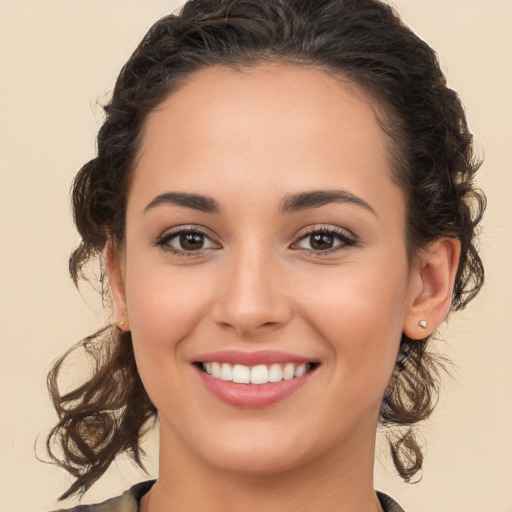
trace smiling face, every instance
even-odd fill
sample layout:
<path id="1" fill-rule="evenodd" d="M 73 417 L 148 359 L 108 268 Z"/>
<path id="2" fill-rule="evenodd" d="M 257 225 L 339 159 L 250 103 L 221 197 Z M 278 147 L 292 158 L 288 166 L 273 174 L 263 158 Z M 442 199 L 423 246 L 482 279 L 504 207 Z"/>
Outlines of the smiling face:
<path id="1" fill-rule="evenodd" d="M 404 325 L 413 322 L 415 299 L 421 291 L 421 280 L 409 266 L 405 241 L 405 205 L 402 191 L 393 183 L 385 137 L 376 120 L 374 110 L 357 88 L 309 67 L 264 66 L 239 72 L 221 68 L 199 71 L 149 115 L 128 200 L 125 243 L 117 261 L 111 254 L 109 264 L 116 313 L 131 331 L 138 368 L 147 392 L 160 413 L 161 452 L 172 454 L 174 463 L 193 458 L 200 464 L 240 472 L 273 473 L 330 457 L 349 460 L 371 459 L 380 402 L 393 369 Z"/>

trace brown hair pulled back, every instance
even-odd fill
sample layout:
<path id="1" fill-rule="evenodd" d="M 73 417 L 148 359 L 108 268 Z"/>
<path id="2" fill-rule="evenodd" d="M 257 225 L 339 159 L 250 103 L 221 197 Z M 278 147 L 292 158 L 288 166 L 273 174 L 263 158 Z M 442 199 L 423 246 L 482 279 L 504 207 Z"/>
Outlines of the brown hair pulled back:
<path id="1" fill-rule="evenodd" d="M 124 238 L 127 195 L 146 116 L 171 92 L 184 83 L 193 72 L 210 66 L 227 66 L 237 69 L 269 62 L 313 66 L 356 83 L 378 107 L 379 122 L 389 139 L 396 183 L 404 190 L 408 211 L 406 235 L 410 257 L 438 237 L 458 237 L 461 243 L 461 257 L 453 293 L 452 310 L 460 310 L 478 293 L 483 281 L 483 267 L 474 245 L 475 230 L 485 208 L 485 196 L 473 187 L 473 178 L 478 166 L 472 151 L 472 140 L 461 103 L 455 92 L 448 88 L 434 51 L 407 28 L 389 5 L 373 0 L 189 0 L 178 15 L 165 16 L 152 27 L 122 69 L 115 86 L 97 142 L 97 157 L 84 165 L 75 178 L 72 195 L 75 223 L 83 241 L 70 257 L 70 273 L 76 285 L 84 277 L 87 264 L 101 256 L 109 232 L 120 245 Z M 60 420 L 46 439 L 50 458 L 71 473 L 76 480 L 60 498 L 84 493 L 105 471 L 118 454 L 127 453 L 142 467 L 140 438 L 157 415 L 137 373 L 130 333 L 123 333 L 114 326 L 108 326 L 79 343 L 56 362 L 49 375 L 49 389 Z M 397 363 L 381 405 L 380 424 L 394 427 L 390 442 L 393 459 L 401 476 L 407 481 L 422 468 L 422 454 L 413 427 L 431 414 L 438 396 L 440 361 L 429 351 L 429 339 L 415 340 L 402 336 Z M 94 375 L 71 392 L 61 393 L 56 381 L 69 353 L 79 347 L 94 361 Z"/>

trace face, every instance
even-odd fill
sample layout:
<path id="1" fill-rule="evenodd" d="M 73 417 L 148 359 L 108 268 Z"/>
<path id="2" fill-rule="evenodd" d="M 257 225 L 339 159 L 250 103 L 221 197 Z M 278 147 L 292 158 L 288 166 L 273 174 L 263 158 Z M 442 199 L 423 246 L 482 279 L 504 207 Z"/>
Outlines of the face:
<path id="1" fill-rule="evenodd" d="M 403 193 L 392 181 L 386 141 L 370 103 L 357 88 L 314 69 L 271 65 L 239 72 L 219 68 L 198 72 L 179 90 L 173 93 L 148 117 L 128 201 L 125 245 L 110 266 L 116 314 L 122 316 L 131 331 L 139 371 L 147 392 L 160 413 L 161 448 L 224 470 L 270 473 L 331 457 L 350 458 L 372 450 L 380 402 L 393 369 L 404 324 L 410 320 L 418 283 L 408 263 L 404 239 L 405 217 Z"/>

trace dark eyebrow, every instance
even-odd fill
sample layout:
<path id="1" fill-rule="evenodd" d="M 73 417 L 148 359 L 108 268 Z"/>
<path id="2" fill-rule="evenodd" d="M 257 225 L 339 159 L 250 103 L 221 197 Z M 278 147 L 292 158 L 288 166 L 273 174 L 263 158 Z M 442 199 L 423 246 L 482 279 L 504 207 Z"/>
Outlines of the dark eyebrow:
<path id="1" fill-rule="evenodd" d="M 292 213 L 308 209 L 320 207 L 332 203 L 351 203 L 362 207 L 369 211 L 378 217 L 376 212 L 366 201 L 350 192 L 343 190 L 316 190 L 285 196 L 281 203 L 280 210 L 283 213 Z"/>
<path id="2" fill-rule="evenodd" d="M 220 206 L 213 198 L 192 193 L 176 192 L 166 192 L 155 197 L 144 209 L 144 213 L 146 213 L 153 208 L 165 204 L 172 204 L 198 210 L 205 213 L 209 213 L 213 214 L 220 213 Z"/>

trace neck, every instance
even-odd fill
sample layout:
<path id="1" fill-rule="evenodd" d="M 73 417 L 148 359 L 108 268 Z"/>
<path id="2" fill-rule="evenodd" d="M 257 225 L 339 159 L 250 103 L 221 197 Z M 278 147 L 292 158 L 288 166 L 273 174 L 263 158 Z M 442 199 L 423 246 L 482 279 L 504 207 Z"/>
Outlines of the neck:
<path id="1" fill-rule="evenodd" d="M 358 450 L 349 450 L 346 446 L 331 450 L 323 456 L 292 469 L 276 472 L 244 473 L 226 471 L 210 465 L 199 459 L 180 443 L 169 442 L 169 437 L 161 425 L 160 474 L 157 482 L 143 500 L 141 508 L 143 512 L 236 512 L 242 510 L 246 512 L 310 512 L 314 510 L 325 512 L 381 512 L 382 510 L 373 488 L 373 469 L 374 443 L 358 444 Z"/>

